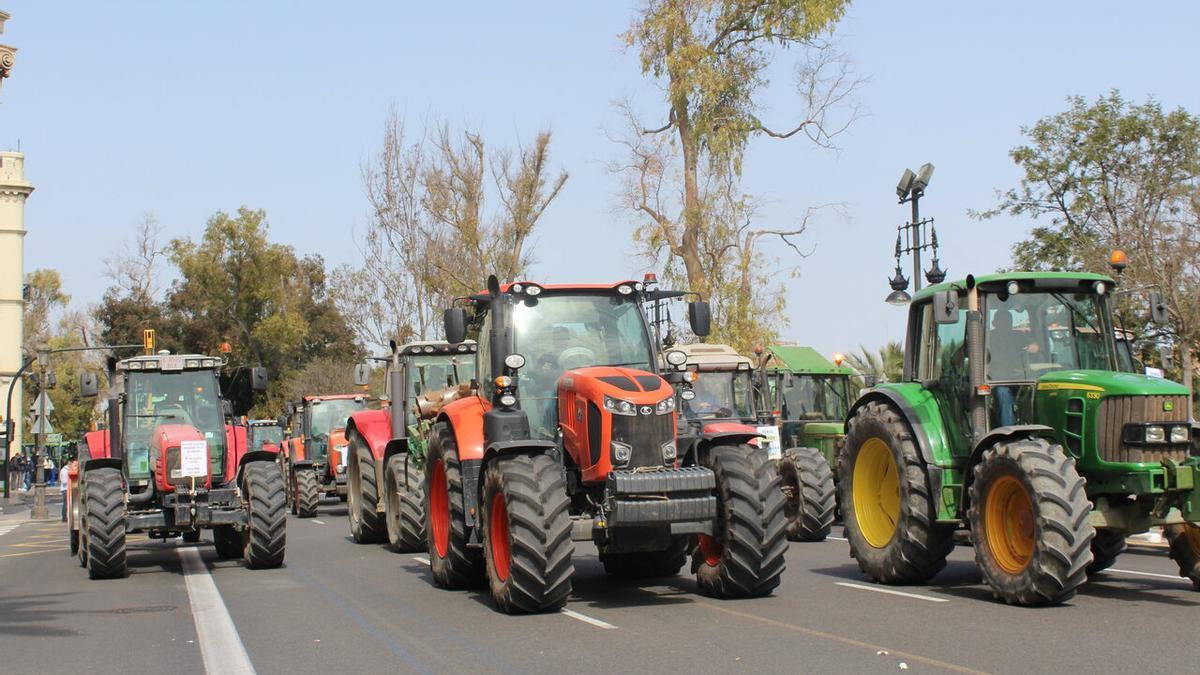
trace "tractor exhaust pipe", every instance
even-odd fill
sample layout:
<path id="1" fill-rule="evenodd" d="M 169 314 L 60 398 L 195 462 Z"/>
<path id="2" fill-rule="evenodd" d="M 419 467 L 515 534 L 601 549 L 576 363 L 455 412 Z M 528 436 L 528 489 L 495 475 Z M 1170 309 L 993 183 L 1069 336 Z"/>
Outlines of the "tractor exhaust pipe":
<path id="1" fill-rule="evenodd" d="M 984 326 L 976 280 L 972 274 L 966 277 L 967 295 L 967 343 L 969 347 L 968 356 L 969 362 L 970 412 L 973 440 L 977 442 L 987 430 L 987 398 L 981 391 L 981 387 L 984 383 L 985 350 L 983 344 Z"/>
<path id="2" fill-rule="evenodd" d="M 122 437 L 120 425 L 121 420 L 120 415 L 120 407 L 118 397 L 108 398 L 107 417 L 108 431 L 110 450 L 110 457 L 124 461 L 123 450 Z"/>

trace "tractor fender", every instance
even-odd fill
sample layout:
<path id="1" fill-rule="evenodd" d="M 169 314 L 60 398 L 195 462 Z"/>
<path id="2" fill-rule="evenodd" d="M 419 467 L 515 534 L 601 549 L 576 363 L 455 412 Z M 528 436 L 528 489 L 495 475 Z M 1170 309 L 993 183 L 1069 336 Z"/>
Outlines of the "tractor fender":
<path id="1" fill-rule="evenodd" d="M 706 424 L 698 435 L 677 437 L 677 452 L 686 465 L 703 463 L 709 450 L 713 447 L 719 445 L 753 445 L 757 448 L 757 440 L 763 437 L 756 429 L 745 424 L 725 422 L 721 423 Z"/>
<path id="2" fill-rule="evenodd" d="M 980 440 L 975 443 L 964 470 L 964 476 L 962 496 L 963 504 L 967 502 L 968 489 L 973 481 L 974 475 L 973 469 L 985 450 L 999 441 L 1017 438 L 1042 437 L 1057 443 L 1058 438 L 1053 428 L 1045 425 L 1035 424 L 1026 424 L 997 427 L 988 431 Z"/>
<path id="3" fill-rule="evenodd" d="M 484 461 L 485 465 L 493 459 L 502 456 L 527 455 L 531 456 L 552 453 L 557 449 L 558 445 L 552 441 L 542 441 L 526 439 L 495 442 L 488 444 L 484 454 Z"/>
<path id="4" fill-rule="evenodd" d="M 849 409 L 844 427 L 849 430 L 849 424 L 860 408 L 870 402 L 881 401 L 892 405 L 900 411 L 912 432 L 921 456 L 926 465 L 932 467 L 937 466 L 936 457 L 939 453 L 948 460 L 950 456 L 950 449 L 938 416 L 932 439 L 929 426 L 922 423 L 922 419 L 939 415 L 936 403 L 931 394 L 920 388 L 920 384 L 912 383 L 928 399 L 921 401 L 923 417 L 903 391 L 889 387 L 878 387 L 870 390 L 861 396 Z"/>
<path id="5" fill-rule="evenodd" d="M 383 461 L 381 464 L 385 466 L 392 456 L 408 452 L 409 444 L 409 438 L 396 438 L 389 440 L 383 450 Z"/>
<path id="6" fill-rule="evenodd" d="M 235 477 L 236 484 L 241 488 L 246 465 L 256 462 L 276 462 L 277 457 L 277 453 L 261 450 L 245 452 L 240 459 Z"/>
<path id="7" fill-rule="evenodd" d="M 352 430 L 357 432 L 363 439 L 372 453 L 372 457 L 377 463 L 384 457 L 386 447 L 391 439 L 391 423 L 389 410 L 365 410 L 353 413 L 347 422 L 345 432 L 347 437 Z"/>
<path id="8" fill-rule="evenodd" d="M 111 451 L 109 441 L 109 435 L 107 430 L 98 430 L 85 433 L 85 441 L 89 455 L 94 458 L 106 458 L 111 455 Z"/>
<path id="9" fill-rule="evenodd" d="M 460 461 L 482 460 L 485 454 L 483 424 L 484 414 L 491 408 L 490 404 L 478 395 L 458 399 L 444 406 L 438 415 L 437 421 L 449 424 L 455 436 Z"/>
<path id="10" fill-rule="evenodd" d="M 82 471 L 84 472 L 95 469 L 104 468 L 111 468 L 119 470 L 123 469 L 123 460 L 112 458 L 105 456 L 89 459 L 82 464 Z"/>

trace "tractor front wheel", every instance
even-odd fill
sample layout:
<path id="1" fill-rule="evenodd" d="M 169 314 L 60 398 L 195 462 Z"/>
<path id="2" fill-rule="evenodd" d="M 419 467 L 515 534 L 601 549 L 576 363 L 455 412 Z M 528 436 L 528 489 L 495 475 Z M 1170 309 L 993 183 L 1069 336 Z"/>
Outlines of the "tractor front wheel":
<path id="1" fill-rule="evenodd" d="M 846 441 L 839 456 L 838 487 L 847 540 L 861 570 L 875 581 L 893 584 L 923 583 L 941 571 L 954 544 L 952 528 L 936 525 L 935 505 L 927 474 L 908 425 L 898 411 L 887 403 L 876 401 L 861 406 L 848 424 Z"/>
<path id="2" fill-rule="evenodd" d="M 385 516 L 389 544 L 394 551 L 400 553 L 425 551 L 426 547 L 426 538 L 423 502 L 423 488 L 424 476 L 408 455 L 400 454 L 389 459 L 385 476 L 386 487 Z"/>
<path id="3" fill-rule="evenodd" d="M 1010 604 L 1027 605 L 1053 605 L 1069 600 L 1086 578 L 1088 566 L 1093 563 L 1092 546 L 1095 530 L 1088 520 L 1091 505 L 1085 493 L 1085 483 L 1076 470 L 1074 461 L 1059 446 L 1044 439 L 1030 438 L 997 443 L 984 451 L 973 472 L 973 480 L 968 492 L 970 507 L 968 515 L 976 560 L 994 595 Z"/>
<path id="4" fill-rule="evenodd" d="M 1169 544 L 1169 556 L 1178 564 L 1180 576 L 1191 580 L 1196 590 L 1200 590 L 1200 525 L 1190 523 L 1166 526 L 1165 534 Z"/>
<path id="5" fill-rule="evenodd" d="M 1098 573 L 1112 566 L 1118 557 L 1127 547 L 1125 531 L 1106 529 L 1096 529 L 1096 535 L 1091 544 L 1091 548 L 1093 556 L 1093 562 L 1087 569 L 1088 576 Z"/>
<path id="6" fill-rule="evenodd" d="M 836 507 L 834 479 L 826 458 L 816 449 L 804 447 L 786 449 L 778 463 L 778 469 L 785 497 L 784 515 L 787 521 L 786 532 L 788 540 L 803 542 L 817 542 L 825 540 L 831 529 Z"/>
<path id="7" fill-rule="evenodd" d="M 425 482 L 425 512 L 428 518 L 427 547 L 433 580 L 438 586 L 453 590 L 474 588 L 480 585 L 484 572 L 482 556 L 479 548 L 468 548 L 465 515 L 463 504 L 463 482 L 453 429 L 444 421 L 433 426 L 428 455 Z"/>
<path id="8" fill-rule="evenodd" d="M 743 598 L 769 595 L 778 585 L 785 566 L 784 556 L 787 546 L 785 532 L 784 497 L 777 471 L 763 450 L 747 445 L 734 446 L 716 446 L 710 449 L 705 463 L 716 475 L 717 497 L 717 519 L 714 536 L 699 534 L 693 554 L 692 568 L 702 593 L 716 598 Z"/>
<path id="9" fill-rule="evenodd" d="M 348 510 L 352 536 L 355 542 L 362 544 L 373 544 L 382 542 L 386 536 L 386 526 L 378 510 L 379 496 L 374 459 L 366 442 L 356 430 L 352 430 L 349 435 L 350 459 L 347 466 L 349 473 L 347 484 L 348 494 Z"/>
<path id="10" fill-rule="evenodd" d="M 316 471 L 311 468 L 307 467 L 294 472 L 295 489 L 294 498 L 296 506 L 294 512 L 301 518 L 308 518 L 318 516 L 318 506 L 320 498 L 320 487 L 318 483 Z"/>
<path id="11" fill-rule="evenodd" d="M 248 566 L 253 569 L 277 568 L 282 565 L 285 553 L 286 531 L 285 487 L 277 469 L 268 462 L 257 461 L 247 464 L 244 468 L 243 489 L 248 506 L 248 523 L 242 533 L 243 545 L 243 554 Z"/>
<path id="12" fill-rule="evenodd" d="M 120 470 L 112 468 L 99 468 L 86 472 L 84 480 L 83 501 L 84 522 L 82 528 L 85 533 L 81 554 L 91 579 L 108 579 L 125 577 L 127 573 L 125 495 L 124 479 Z"/>
<path id="13" fill-rule="evenodd" d="M 555 611 L 564 607 L 571 589 L 573 545 L 566 487 L 560 464 L 546 455 L 504 457 L 492 460 L 485 471 L 483 491 L 483 540 L 488 580 L 492 597 L 498 608 L 505 613 L 525 613 Z"/>

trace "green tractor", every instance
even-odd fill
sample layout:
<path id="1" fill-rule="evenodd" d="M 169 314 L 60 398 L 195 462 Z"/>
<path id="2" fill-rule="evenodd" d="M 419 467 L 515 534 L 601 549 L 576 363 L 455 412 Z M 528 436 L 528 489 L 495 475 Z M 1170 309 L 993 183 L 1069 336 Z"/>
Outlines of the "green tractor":
<path id="1" fill-rule="evenodd" d="M 936 285 L 917 294 L 910 305 L 903 382 L 882 384 L 865 392 L 848 411 L 846 442 L 839 456 L 839 491 L 851 553 L 867 576 L 884 583 L 923 583 L 938 573 L 954 545 L 954 532 L 965 525 L 983 576 L 997 598 L 1020 605 L 1058 604 L 1072 597 L 1087 576 L 1109 567 L 1125 546 L 1125 536 L 1163 525 L 1181 574 L 1200 586 L 1200 491 L 1197 487 L 1198 441 L 1186 388 L 1173 382 L 1122 371 L 1109 307 L 1114 281 L 1103 275 L 1075 273 L 1007 273 Z M 1166 320 L 1161 306 L 1151 306 L 1156 320 Z"/>

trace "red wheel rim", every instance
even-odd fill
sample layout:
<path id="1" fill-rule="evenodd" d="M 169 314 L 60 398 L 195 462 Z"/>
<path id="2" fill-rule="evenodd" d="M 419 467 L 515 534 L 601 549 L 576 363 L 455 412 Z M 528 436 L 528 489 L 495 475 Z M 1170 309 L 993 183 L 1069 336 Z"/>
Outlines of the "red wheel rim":
<path id="1" fill-rule="evenodd" d="M 499 581 L 503 582 L 508 579 L 510 567 L 510 547 L 506 503 L 502 492 L 497 492 L 493 497 L 490 510 L 490 520 L 488 536 L 495 573 Z"/>
<path id="2" fill-rule="evenodd" d="M 447 554 L 449 547 L 449 535 L 450 525 L 449 500 L 445 469 L 443 460 L 438 459 L 434 464 L 430 480 L 430 511 L 429 516 L 434 545 L 436 553 L 439 557 L 443 557 Z"/>
<path id="3" fill-rule="evenodd" d="M 699 550 L 704 559 L 705 564 L 712 567 L 716 567 L 720 564 L 724 549 L 723 545 L 710 535 L 700 534 L 698 540 Z"/>

